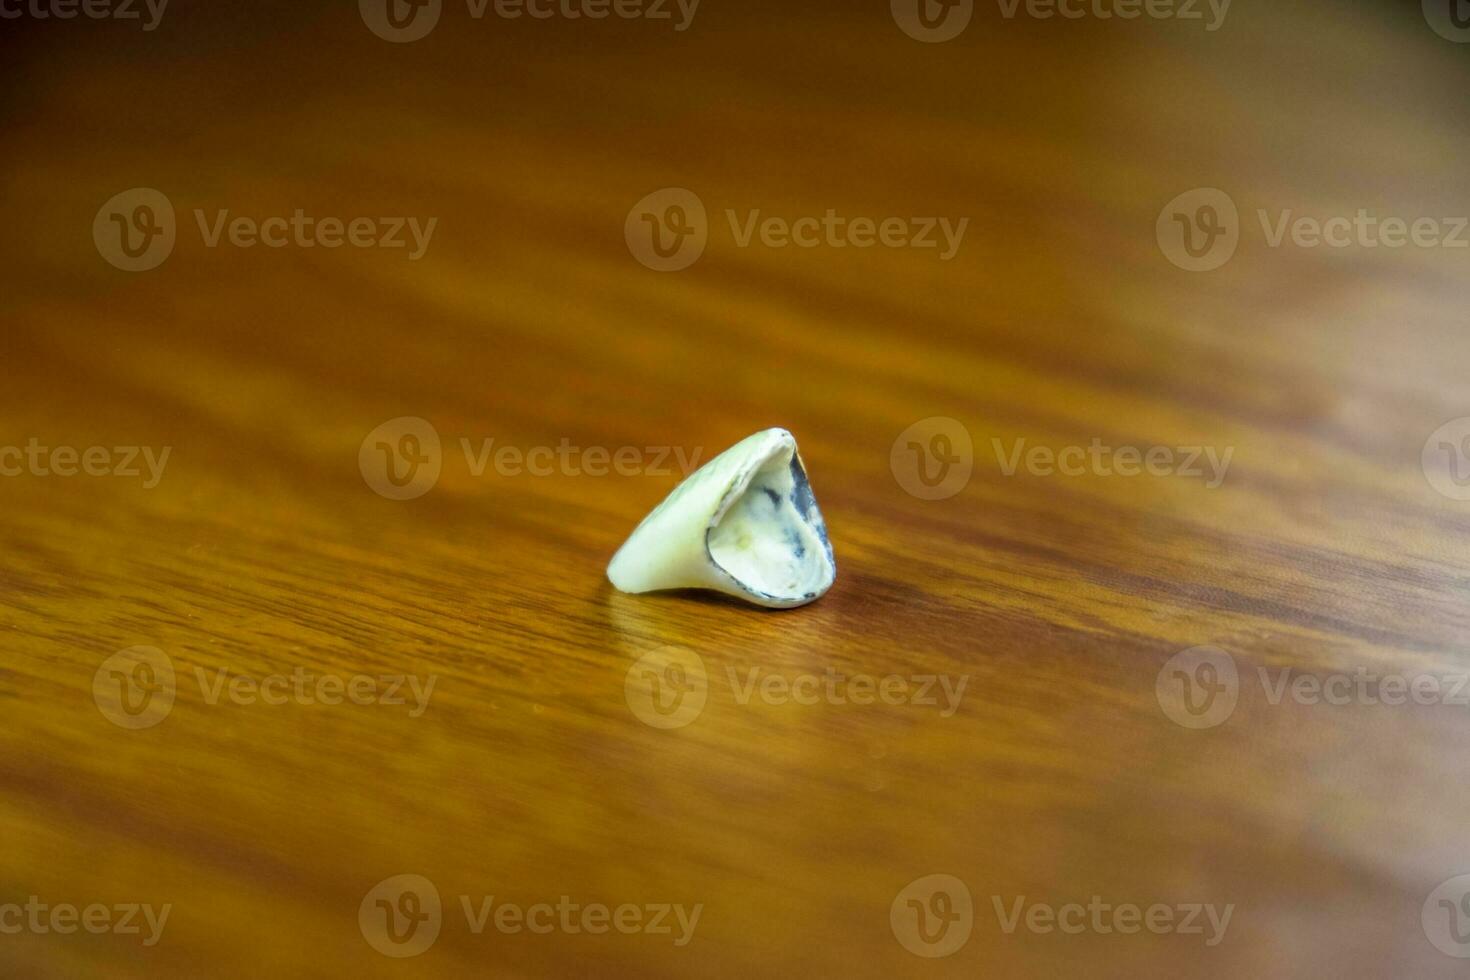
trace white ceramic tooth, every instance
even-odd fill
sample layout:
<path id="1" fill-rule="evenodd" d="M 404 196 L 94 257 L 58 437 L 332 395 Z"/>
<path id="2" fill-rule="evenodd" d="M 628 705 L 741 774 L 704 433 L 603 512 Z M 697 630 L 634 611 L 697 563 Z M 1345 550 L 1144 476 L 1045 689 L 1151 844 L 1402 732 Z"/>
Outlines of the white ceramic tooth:
<path id="1" fill-rule="evenodd" d="M 765 607 L 790 608 L 814 601 L 828 590 L 837 575 L 831 545 L 791 432 L 774 427 L 744 439 L 694 472 L 643 520 L 609 563 L 607 576 L 618 589 L 630 593 L 683 588 L 715 590 Z"/>

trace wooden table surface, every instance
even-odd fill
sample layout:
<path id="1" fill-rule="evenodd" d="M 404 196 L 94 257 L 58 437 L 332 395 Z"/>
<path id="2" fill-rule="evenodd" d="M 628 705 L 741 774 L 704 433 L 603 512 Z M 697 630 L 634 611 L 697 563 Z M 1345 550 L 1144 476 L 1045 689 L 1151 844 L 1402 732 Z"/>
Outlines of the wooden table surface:
<path id="1" fill-rule="evenodd" d="M 6 20 L 0 314 L 1 484 L 0 966 L 23 977 L 1463 976 L 1470 789 L 1470 510 L 1462 488 L 1470 409 L 1465 250 L 1270 241 L 1282 216 L 1434 218 L 1447 237 L 1470 206 L 1464 48 L 1435 34 L 1414 4 L 1237 3 L 1226 21 L 1042 19 L 981 3 L 963 34 L 938 44 L 907 37 L 885 4 L 704 3 L 686 31 L 667 20 L 477 19 L 453 2 L 426 38 L 390 44 L 347 3 L 171 6 L 154 31 L 118 21 Z M 624 596 L 604 579 L 608 557 L 694 458 L 775 424 L 795 433 L 831 534 L 840 576 L 816 605 L 778 613 L 695 595 Z M 293 217 L 437 219 L 423 253 L 293 236 L 279 248 L 209 239 L 219 219 Z M 704 205 L 705 251 L 682 272 L 649 269 L 644 214 L 673 220 L 663 188 L 685 188 Z M 1238 209 L 1235 256 L 1214 271 L 1186 271 L 1168 229 L 1208 217 L 1194 188 L 1219 188 Z M 115 223 L 140 217 L 134 188 L 156 189 L 174 210 L 174 250 L 155 269 L 127 272 Z M 969 219 L 957 249 L 855 245 L 854 217 L 916 232 L 936 218 Z M 824 218 L 848 221 L 802 248 L 742 232 L 750 220 Z M 156 937 L 123 927 L 126 905 L 170 910 Z M 62 928 L 95 904 L 98 933 Z M 1185 466 L 1194 446 L 1229 466 Z"/>

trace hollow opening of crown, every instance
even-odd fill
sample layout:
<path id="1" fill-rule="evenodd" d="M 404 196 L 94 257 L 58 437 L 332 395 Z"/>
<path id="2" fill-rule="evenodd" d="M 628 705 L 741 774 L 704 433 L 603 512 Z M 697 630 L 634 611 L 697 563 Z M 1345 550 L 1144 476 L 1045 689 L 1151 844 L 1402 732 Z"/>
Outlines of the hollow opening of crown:
<path id="1" fill-rule="evenodd" d="M 745 484 L 708 529 L 706 543 L 711 559 L 743 588 L 776 601 L 798 603 L 811 600 L 825 592 L 835 579 L 835 565 L 825 526 L 802 465 L 792 445 L 785 445 L 754 469 Z"/>

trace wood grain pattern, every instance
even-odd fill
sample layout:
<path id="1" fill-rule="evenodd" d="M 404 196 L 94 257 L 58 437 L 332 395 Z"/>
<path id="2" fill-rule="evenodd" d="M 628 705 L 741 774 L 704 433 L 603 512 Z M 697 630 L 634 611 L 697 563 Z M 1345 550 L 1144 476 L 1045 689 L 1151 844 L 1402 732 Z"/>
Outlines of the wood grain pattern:
<path id="1" fill-rule="evenodd" d="M 1468 669 L 1470 505 L 1434 492 L 1419 463 L 1429 433 L 1469 411 L 1465 253 L 1446 248 L 1271 248 L 1255 214 L 1447 216 L 1466 212 L 1463 51 L 1431 33 L 1416 10 L 1301 2 L 1238 5 L 1217 33 L 1186 22 L 1006 19 L 990 4 L 955 41 L 921 45 L 899 32 L 885 5 L 707 3 L 688 32 L 650 21 L 475 21 L 453 3 L 427 39 L 395 46 L 372 36 L 350 4 L 180 5 L 150 34 L 119 23 L 15 22 L 3 121 L 3 445 L 171 447 L 161 479 L 24 474 L 1 479 L 0 903 L 172 903 L 160 943 L 119 935 L 0 934 L 0 964 L 14 976 L 1458 976 L 1464 967 L 1432 946 L 1420 913 L 1435 886 L 1468 871 L 1466 706 L 1272 702 L 1260 676 L 1460 676 Z M 770 614 L 713 598 L 618 595 L 602 576 L 610 554 L 677 476 L 475 473 L 461 445 L 715 451 L 777 423 L 796 433 L 837 552 L 838 584 L 814 607 Z M 192 214 L 287 215 L 437 217 L 429 250 L 207 247 Z M 795 217 L 968 217 L 962 250 L 739 247 L 724 212 Z M 580 903 L 702 905 L 695 937 L 472 932 L 459 897 L 529 905 L 566 896 Z M 994 902 L 1233 905 L 1223 937 L 1004 931 L 993 906 Z M 995 447 L 1208 446 L 1235 453 L 1222 486 L 1188 476 L 1005 475 Z M 197 677 L 292 675 L 407 675 L 436 682 L 428 707 L 210 702 Z M 1241 208 L 1241 248 L 1221 270 L 1190 275 L 1164 259 L 1153 230 L 1164 202 L 1193 187 L 1224 188 Z M 159 188 L 178 211 L 178 246 L 157 270 L 125 274 L 100 258 L 89 229 L 102 201 L 134 186 Z M 622 231 L 632 203 L 664 186 L 693 189 L 709 209 L 709 247 L 686 272 L 654 273 L 632 259 Z M 764 676 L 963 677 L 958 708 L 740 699 L 750 669 Z M 434 881 L 445 905 L 438 941 L 412 960 L 380 956 L 359 931 L 359 905 L 379 881 L 408 872 Z M 944 959 L 914 957 L 895 937 L 889 906 L 910 881 L 939 872 L 964 880 L 976 906 L 969 942 Z M 359 446 L 375 426 L 405 415 L 429 420 L 443 441 L 439 481 L 418 500 L 384 500 L 358 471 Z M 139 644 L 164 650 L 177 671 L 177 701 L 159 725 L 133 732 L 110 723 L 93 699 L 94 675 L 109 656 Z M 1172 656 L 1206 643 L 1228 651 L 1241 672 L 1236 710 L 1219 726 L 1191 731 L 1169 720 L 1155 683 Z M 960 421 L 975 443 L 970 482 L 944 501 L 911 496 L 890 467 L 890 447 L 910 424 L 938 415 Z M 704 711 L 672 731 L 641 724 L 624 693 L 631 666 L 670 644 L 697 652 L 709 675 Z"/>

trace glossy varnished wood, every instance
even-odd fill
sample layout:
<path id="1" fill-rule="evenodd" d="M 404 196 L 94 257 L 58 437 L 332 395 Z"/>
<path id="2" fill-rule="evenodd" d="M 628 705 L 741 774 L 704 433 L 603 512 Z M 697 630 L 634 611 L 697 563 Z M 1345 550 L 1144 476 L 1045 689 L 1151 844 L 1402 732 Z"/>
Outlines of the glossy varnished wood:
<path id="1" fill-rule="evenodd" d="M 987 6 L 960 39 L 922 46 L 897 30 L 886 5 L 707 4 L 686 33 L 649 23 L 472 22 L 455 6 L 429 39 L 393 46 L 369 34 L 351 4 L 182 5 L 153 33 L 89 23 L 16 26 L 3 120 L 2 444 L 172 447 L 162 481 L 25 475 L 1 480 L 0 901 L 172 903 L 158 947 L 120 936 L 0 935 L 0 964 L 20 976 L 1456 976 L 1462 965 L 1429 945 L 1420 908 L 1437 883 L 1466 872 L 1467 707 L 1269 704 L 1256 672 L 1450 674 L 1467 670 L 1469 511 L 1432 490 L 1419 465 L 1428 434 L 1469 410 L 1464 251 L 1269 248 L 1254 212 L 1464 214 L 1463 51 L 1431 33 L 1416 12 L 1309 3 L 1240 4 L 1214 35 L 1185 24 L 1009 21 Z M 838 584 L 815 606 L 779 614 L 689 595 L 632 597 L 610 589 L 604 564 L 675 476 L 473 475 L 459 445 L 676 448 L 705 457 L 770 424 L 795 432 L 837 550 Z M 964 246 L 951 262 L 925 250 L 737 247 L 723 212 L 968 217 Z M 430 251 L 205 248 L 191 211 L 237 213 L 438 217 Z M 512 902 L 703 903 L 694 937 L 472 934 L 457 909 L 461 894 Z M 1226 941 L 1208 949 L 1198 936 L 1004 933 L 991 901 L 1084 902 L 1234 904 Z M 194 671 L 261 677 L 302 668 L 320 675 L 409 674 L 437 682 L 423 716 L 386 706 L 207 703 Z M 1004 475 L 992 441 L 1058 447 L 1106 444 L 1234 448 L 1228 478 Z M 966 678 L 957 712 L 905 705 L 740 703 L 726 678 L 764 673 Z M 1222 270 L 1192 276 L 1166 261 L 1153 234 L 1163 203 L 1194 186 L 1227 189 L 1246 218 L 1240 253 Z M 100 203 L 136 185 L 162 189 L 180 213 L 179 247 L 158 270 L 128 275 L 100 259 L 89 232 Z M 622 233 L 632 203 L 670 185 L 695 190 L 711 213 L 710 247 L 688 271 L 657 274 L 633 261 Z M 389 960 L 363 940 L 357 907 L 376 882 L 407 872 L 435 881 L 448 906 L 442 936 L 422 957 Z M 905 884 L 934 872 L 965 880 L 977 904 L 971 940 L 947 959 L 915 958 L 894 939 L 889 906 Z M 1208 643 L 1231 653 L 1246 680 L 1234 715 L 1214 729 L 1187 731 L 1162 712 L 1154 682 L 1175 653 Z M 181 678 L 173 713 L 146 731 L 119 729 L 93 703 L 93 675 L 108 656 L 138 644 L 165 650 Z M 402 415 L 426 418 L 444 439 L 443 476 L 426 496 L 397 503 L 368 489 L 357 461 L 373 427 Z M 889 450 L 908 425 L 935 415 L 959 420 L 975 441 L 973 478 L 956 497 L 928 502 L 904 492 Z M 669 644 L 695 650 L 709 670 L 708 704 L 685 728 L 641 724 L 624 697 L 630 666 Z"/>

